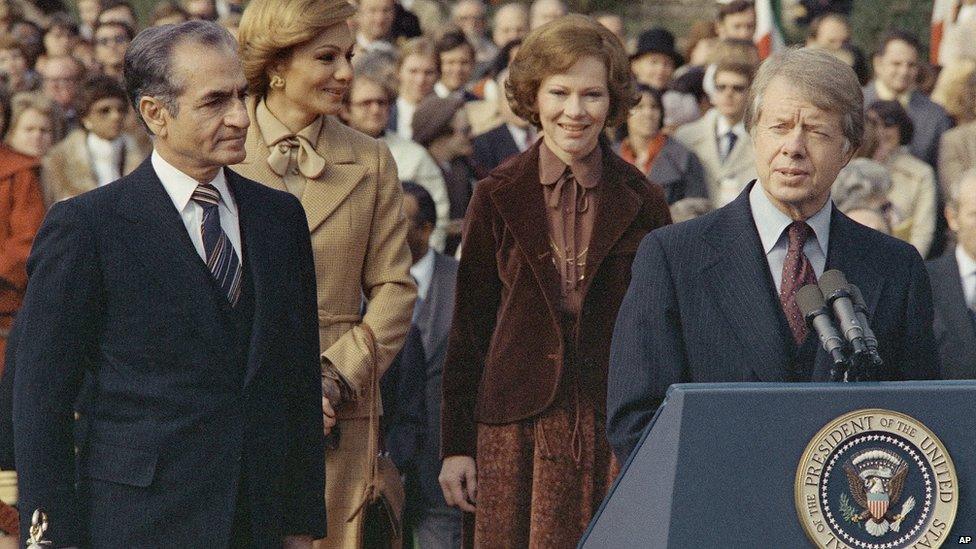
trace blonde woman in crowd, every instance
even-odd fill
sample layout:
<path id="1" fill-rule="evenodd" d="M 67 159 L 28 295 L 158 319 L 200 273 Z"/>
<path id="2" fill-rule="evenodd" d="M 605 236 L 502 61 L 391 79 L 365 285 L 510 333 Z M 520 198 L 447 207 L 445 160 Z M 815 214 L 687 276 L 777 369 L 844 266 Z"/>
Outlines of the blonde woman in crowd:
<path id="1" fill-rule="evenodd" d="M 401 191 L 393 158 L 384 144 L 345 126 L 336 117 L 353 76 L 351 61 L 354 39 L 346 23 L 355 11 L 345 0 L 254 0 L 246 7 L 239 31 L 242 58 L 249 86 L 248 113 L 251 121 L 246 140 L 247 161 L 234 167 L 242 175 L 299 197 L 306 211 L 315 259 L 318 299 L 324 422 L 335 448 L 327 452 L 326 504 L 328 511 L 328 537 L 316 547 L 360 547 L 363 514 L 347 522 L 363 499 L 366 476 L 371 370 L 375 362 L 381 376 L 401 347 L 410 324 L 416 291 L 408 271 L 412 260 L 406 244 L 407 222 L 401 211 Z M 375 335 L 377 356 L 370 356 L 370 339 Z"/>
<path id="2" fill-rule="evenodd" d="M 474 514 L 473 543 L 480 547 L 575 547 L 619 470 L 605 435 L 606 383 L 610 340 L 616 314 L 630 280 L 631 265 L 639 242 L 648 231 L 671 222 L 663 193 L 637 169 L 616 155 L 602 137 L 605 128 L 620 125 L 637 99 L 627 56 L 617 37 L 590 18 L 571 14 L 531 31 L 513 61 L 506 87 L 514 112 L 542 130 L 545 137 L 479 182 L 467 211 L 454 317 L 443 374 L 442 465 L 440 482 L 447 503 Z"/>
<path id="3" fill-rule="evenodd" d="M 24 92 L 14 95 L 11 101 L 11 112 L 9 128 L 6 134 L 5 141 L 9 147 L 20 153 L 40 159 L 49 151 L 53 144 L 60 139 L 60 115 L 54 102 L 39 93 L 31 92 Z"/>

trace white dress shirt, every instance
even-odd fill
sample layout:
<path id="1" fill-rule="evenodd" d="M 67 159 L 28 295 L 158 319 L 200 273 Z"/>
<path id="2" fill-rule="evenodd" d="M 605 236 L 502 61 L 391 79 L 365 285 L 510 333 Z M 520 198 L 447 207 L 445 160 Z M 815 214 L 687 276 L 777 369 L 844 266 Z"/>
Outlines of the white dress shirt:
<path id="1" fill-rule="evenodd" d="M 794 221 L 773 205 L 763 189 L 760 182 L 756 181 L 749 196 L 753 219 L 756 225 L 777 293 L 781 290 L 783 269 L 788 249 L 789 239 L 786 229 Z M 832 202 L 828 199 L 824 206 L 805 222 L 813 229 L 816 238 L 808 238 L 802 250 L 813 267 L 818 280 L 825 270 L 828 247 Z"/>
<path id="2" fill-rule="evenodd" d="M 192 242 L 199 256 L 206 262 L 206 255 L 202 235 L 203 207 L 190 199 L 199 182 L 176 168 L 165 160 L 154 150 L 151 156 L 151 163 L 162 184 L 180 215 Z M 221 196 L 218 212 L 222 229 L 227 235 L 237 255 L 239 263 L 243 265 L 238 211 L 236 203 L 228 187 L 223 169 L 221 169 L 210 183 L 217 189 Z"/>
<path id="3" fill-rule="evenodd" d="M 122 177 L 120 172 L 125 141 L 124 136 L 120 136 L 114 140 L 110 141 L 100 138 L 92 132 L 88 132 L 86 142 L 97 183 L 99 187 L 106 185 Z"/>
<path id="4" fill-rule="evenodd" d="M 506 126 L 514 141 L 519 151 L 523 152 L 529 148 L 534 142 L 529 142 L 529 132 L 528 128 L 522 128 L 510 123 L 506 123 Z"/>
<path id="5" fill-rule="evenodd" d="M 426 299 L 432 282 L 435 253 L 430 247 L 425 255 L 410 267 L 410 274 L 414 279 L 417 285 L 417 294 L 420 299 Z"/>
<path id="6" fill-rule="evenodd" d="M 412 139 L 412 121 L 416 108 L 416 106 L 409 103 L 401 97 L 397 97 L 396 104 L 397 109 L 396 114 L 397 118 L 396 123 L 396 133 L 406 139 Z"/>
<path id="7" fill-rule="evenodd" d="M 972 258 L 962 247 L 961 245 L 957 245 L 955 252 L 961 281 L 966 304 L 971 309 L 976 311 L 976 259 Z"/>

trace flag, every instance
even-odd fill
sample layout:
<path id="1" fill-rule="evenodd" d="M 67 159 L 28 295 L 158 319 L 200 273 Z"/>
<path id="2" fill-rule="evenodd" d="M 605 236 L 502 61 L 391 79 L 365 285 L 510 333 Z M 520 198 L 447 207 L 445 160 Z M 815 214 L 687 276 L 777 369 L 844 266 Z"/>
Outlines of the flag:
<path id="1" fill-rule="evenodd" d="M 956 16 L 958 12 L 959 0 L 934 0 L 931 24 L 930 55 L 930 63 L 939 65 L 940 51 L 944 36 L 955 22 Z"/>
<path id="2" fill-rule="evenodd" d="M 760 56 L 763 60 L 772 53 L 785 47 L 785 42 L 780 25 L 779 15 L 781 12 L 779 0 L 757 0 L 755 4 L 756 16 L 756 26 L 755 43 L 759 50 Z"/>

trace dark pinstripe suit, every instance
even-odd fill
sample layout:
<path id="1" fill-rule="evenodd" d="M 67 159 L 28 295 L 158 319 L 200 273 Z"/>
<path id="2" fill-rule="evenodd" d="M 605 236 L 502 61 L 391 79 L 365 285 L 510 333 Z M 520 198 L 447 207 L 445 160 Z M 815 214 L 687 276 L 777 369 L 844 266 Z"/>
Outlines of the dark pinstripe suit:
<path id="1" fill-rule="evenodd" d="M 777 296 L 747 198 L 751 183 L 734 202 L 705 217 L 652 231 L 642 242 L 633 265 L 632 280 L 617 317 L 611 350 L 608 395 L 608 436 L 619 459 L 624 459 L 633 448 L 671 384 L 682 382 L 778 381 L 796 380 L 789 368 L 795 348 Z M 890 380 L 935 378 L 939 369 L 932 331 L 933 307 L 928 277 L 920 255 L 909 245 L 855 223 L 835 208 L 831 219 L 827 268 L 839 269 L 863 292 L 886 367 L 879 378 Z M 819 348 L 809 381 L 827 381 L 831 362 L 825 352 Z"/>

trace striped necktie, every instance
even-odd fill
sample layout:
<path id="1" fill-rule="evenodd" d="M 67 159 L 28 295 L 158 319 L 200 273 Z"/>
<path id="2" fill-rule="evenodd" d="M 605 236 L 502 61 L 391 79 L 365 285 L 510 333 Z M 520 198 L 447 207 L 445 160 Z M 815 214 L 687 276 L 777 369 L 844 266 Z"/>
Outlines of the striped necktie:
<path id="1" fill-rule="evenodd" d="M 223 291 L 232 307 L 237 304 L 241 292 L 242 269 L 236 253 L 227 235 L 221 227 L 218 208 L 221 198 L 219 191 L 211 184 L 200 184 L 193 192 L 192 199 L 203 208 L 204 213 L 201 227 L 207 266 L 215 280 Z"/>

